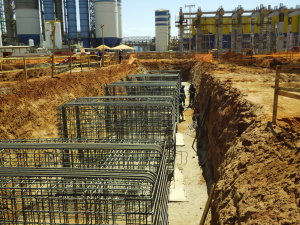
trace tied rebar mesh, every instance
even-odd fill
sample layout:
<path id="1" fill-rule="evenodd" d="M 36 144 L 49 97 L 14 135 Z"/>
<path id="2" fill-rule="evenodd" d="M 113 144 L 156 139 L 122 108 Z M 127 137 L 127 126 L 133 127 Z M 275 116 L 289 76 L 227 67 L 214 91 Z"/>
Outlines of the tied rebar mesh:
<path id="1" fill-rule="evenodd" d="M 151 142 L 162 141 L 166 143 L 167 157 L 168 164 L 172 171 L 175 156 L 176 144 L 176 129 L 174 101 L 147 101 L 147 97 L 144 101 L 119 101 L 108 96 L 109 97 L 87 98 L 76 99 L 57 108 L 58 120 L 58 131 L 60 138 L 83 138 L 92 139 L 115 140 L 126 140 L 146 142 Z"/>
<path id="2" fill-rule="evenodd" d="M 179 82 L 175 81 L 121 81 L 119 82 L 115 82 L 107 85 L 106 88 L 106 95 L 109 96 L 124 96 L 128 95 L 128 96 L 132 95 L 143 96 L 172 96 L 176 98 L 177 99 L 179 99 L 179 91 L 180 89 Z"/>
<path id="3" fill-rule="evenodd" d="M 91 139 L 88 143 L 81 143 L 81 140 L 76 140 L 77 143 L 5 143 L 0 143 L 0 157 L 1 163 L 0 167 L 50 167 L 93 168 L 127 169 L 148 170 L 156 174 L 158 166 L 161 161 L 162 155 L 166 153 L 160 146 L 151 144 L 146 145 L 124 144 L 115 144 L 91 143 Z"/>
<path id="4" fill-rule="evenodd" d="M 49 224 L 53 225 L 64 224 L 127 224 L 131 225 L 138 224 L 168 224 L 167 213 L 167 198 L 168 192 L 166 182 L 165 168 L 162 162 L 158 176 L 150 172 L 142 171 L 137 171 L 132 175 L 133 171 L 129 170 L 118 171 L 114 170 L 95 169 L 91 170 L 72 168 L 6 168 L 4 167 L 0 168 L 1 184 L 0 191 L 1 195 L 0 224 Z"/>
<path id="5" fill-rule="evenodd" d="M 158 73 L 154 73 L 152 74 L 136 74 L 127 76 L 127 81 L 175 81 L 179 83 L 179 87 L 181 87 L 181 77 L 180 73 L 176 73 L 172 74 L 173 73 L 165 74 Z"/>
<path id="6" fill-rule="evenodd" d="M 34 141 L 39 143 L 35 143 L 31 140 L 15 140 L 14 144 L 12 140 L 1 140 L 0 146 L 1 150 L 1 160 L 2 164 L 0 168 L 1 183 L 0 192 L 1 197 L 0 218 L 0 224 L 158 224 L 167 224 L 167 204 L 168 194 L 165 151 L 159 145 L 115 144 L 91 143 L 92 140 L 62 139 L 47 139 Z"/>
<path id="7" fill-rule="evenodd" d="M 177 111 L 176 109 L 175 115 L 177 124 L 179 121 L 179 108 L 180 86 L 180 82 L 176 81 L 129 81 L 123 82 L 125 81 L 119 81 L 121 82 L 116 82 L 106 85 L 105 90 L 106 96 L 170 96 L 174 97 Z"/>

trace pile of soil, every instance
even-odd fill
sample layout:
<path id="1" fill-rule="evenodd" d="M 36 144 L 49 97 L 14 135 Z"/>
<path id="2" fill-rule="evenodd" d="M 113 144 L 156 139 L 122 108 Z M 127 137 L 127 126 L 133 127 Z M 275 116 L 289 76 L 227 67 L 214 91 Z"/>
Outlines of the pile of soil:
<path id="1" fill-rule="evenodd" d="M 229 63 L 241 66 L 253 66 L 265 68 L 276 69 L 277 64 L 278 65 L 283 65 L 287 64 L 291 62 L 291 60 L 286 58 L 280 57 L 276 57 L 276 58 L 271 56 L 261 57 L 254 57 L 246 56 L 242 54 L 239 54 L 233 51 L 231 51 L 224 54 L 220 57 L 220 61 L 224 63 Z"/>
<path id="2" fill-rule="evenodd" d="M 130 65 L 125 64 L 114 66 L 109 68 L 92 70 L 87 72 L 74 72 L 71 76 L 69 72 L 58 75 L 54 78 L 48 76 L 37 79 L 29 79 L 28 83 L 22 82 L 4 82 L 0 83 L 0 139 L 41 138 L 54 138 L 58 137 L 56 126 L 57 121 L 56 110 L 57 107 L 79 97 L 86 96 L 99 96 L 104 95 L 104 86 L 112 82 L 119 81 L 127 75 L 141 73 L 140 69 L 134 64 Z"/>

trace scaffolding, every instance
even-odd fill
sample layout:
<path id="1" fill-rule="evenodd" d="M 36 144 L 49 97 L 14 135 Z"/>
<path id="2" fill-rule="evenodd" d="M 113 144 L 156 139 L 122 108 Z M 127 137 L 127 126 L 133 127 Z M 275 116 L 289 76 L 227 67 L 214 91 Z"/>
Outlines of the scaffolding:
<path id="1" fill-rule="evenodd" d="M 175 116 L 177 112 L 172 97 L 170 101 L 162 100 L 167 98 L 161 98 L 161 100 L 149 101 L 147 97 L 142 101 L 131 101 L 132 97 L 127 100 L 115 100 L 118 98 L 122 98 L 126 99 L 126 96 L 106 96 L 108 97 L 79 98 L 57 108 L 58 122 L 58 133 L 60 138 L 80 138 L 106 140 L 124 140 L 138 142 L 156 142 L 160 141 L 166 143 L 167 158 L 170 172 L 173 173 L 173 169 L 176 152 L 176 133 L 177 125 Z"/>
<path id="2" fill-rule="evenodd" d="M 1 140 L 0 146 L 1 150 L 1 160 L 2 164 L 0 168 L 1 183 L 0 192 L 1 196 L 0 219 L 0 224 L 128 224 L 167 224 L 167 214 L 168 184 L 166 172 L 165 151 L 159 145 L 125 144 L 106 144 L 92 143 L 88 140 L 78 140 L 47 139 L 43 140 Z M 66 167 L 65 158 L 69 158 L 69 163 Z M 66 143 L 56 143 L 62 141 Z"/>

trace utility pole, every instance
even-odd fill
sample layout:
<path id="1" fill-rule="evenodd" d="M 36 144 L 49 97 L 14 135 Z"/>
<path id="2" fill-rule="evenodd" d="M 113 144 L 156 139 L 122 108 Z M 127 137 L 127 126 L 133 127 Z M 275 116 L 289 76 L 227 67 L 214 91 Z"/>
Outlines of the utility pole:
<path id="1" fill-rule="evenodd" d="M 104 67 L 104 39 L 103 30 L 104 24 L 100 24 L 102 31 L 102 48 L 103 46 L 102 51 L 102 58 L 101 67 Z"/>
<path id="2" fill-rule="evenodd" d="M 185 5 L 185 7 L 189 7 L 189 15 L 188 19 L 189 23 L 188 21 L 189 35 L 189 52 L 191 52 L 191 38 L 192 32 L 192 28 L 191 24 L 192 26 L 191 13 L 191 8 L 196 6 L 194 5 Z"/>
<path id="3" fill-rule="evenodd" d="M 196 6 L 194 5 L 185 5 L 185 7 L 189 7 L 189 15 L 188 19 L 189 23 L 188 21 L 189 35 L 189 52 L 191 52 L 191 41 L 192 29 L 192 25 L 191 12 L 191 8 Z"/>

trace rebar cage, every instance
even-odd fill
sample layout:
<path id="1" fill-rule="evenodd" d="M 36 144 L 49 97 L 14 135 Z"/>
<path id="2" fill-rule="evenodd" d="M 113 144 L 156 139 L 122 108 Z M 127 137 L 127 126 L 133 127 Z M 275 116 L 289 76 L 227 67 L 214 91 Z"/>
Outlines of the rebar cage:
<path id="1" fill-rule="evenodd" d="M 0 220 L 0 224 L 48 224 L 55 225 L 80 224 L 84 225 L 91 224 L 126 224 L 130 225 L 141 224 L 168 224 L 167 209 L 168 190 L 167 185 L 165 165 L 161 163 L 159 175 L 156 175 L 150 172 L 133 170 L 124 170 L 120 171 L 116 170 L 67 168 L 12 168 L 0 167 L 1 184 L 0 191 L 1 197 Z"/>
<path id="2" fill-rule="evenodd" d="M 177 111 L 176 110 L 177 124 L 179 121 L 179 105 L 180 87 L 180 83 L 176 81 L 125 81 L 127 82 L 122 81 L 118 82 L 112 83 L 106 86 L 105 89 L 106 96 L 170 96 L 174 97 Z"/>
<path id="3" fill-rule="evenodd" d="M 42 141 L 39 143 L 35 143 L 30 140 L 21 143 L 17 141 L 8 143 L 4 140 L 0 140 L 0 157 L 1 163 L 0 167 L 34 167 L 59 168 L 64 167 L 81 168 L 129 169 L 148 170 L 156 174 L 164 153 L 165 151 L 162 145 L 146 144 L 130 144 L 98 143 L 92 143 L 92 140 L 72 140 L 72 144 L 69 139 L 69 143 L 58 143 L 56 139 L 52 141 L 47 139 L 48 143 Z M 54 143 L 49 143 L 50 141 Z M 87 143 L 82 143 L 84 141 Z"/>
<path id="4" fill-rule="evenodd" d="M 178 101 L 179 97 L 179 91 L 180 89 L 179 82 L 175 81 L 129 81 L 123 82 L 125 81 L 119 81 L 121 82 L 116 82 L 109 84 L 105 87 L 106 89 L 106 95 L 109 96 L 124 96 L 128 95 L 128 96 L 132 95 L 153 96 L 172 96 L 176 98 Z"/>
<path id="5" fill-rule="evenodd" d="M 0 171 L 1 181 L 0 192 L 1 196 L 0 219 L 0 224 L 158 224 L 168 224 L 167 213 L 168 185 L 167 179 L 165 151 L 159 145 L 149 144 L 115 144 L 91 143 L 92 140 L 62 139 L 46 139 L 44 140 L 1 140 L 0 146 L 1 150 L 1 163 Z M 56 143 L 65 141 L 69 143 Z"/>
<path id="6" fill-rule="evenodd" d="M 179 120 L 179 109 L 177 108 L 178 106 L 179 108 L 177 99 L 171 96 L 158 96 L 156 95 L 152 96 L 103 96 L 83 97 L 76 99 L 70 102 L 77 102 L 75 103 L 84 102 L 105 102 L 112 101 L 110 102 L 119 101 L 134 101 L 147 102 L 151 101 L 158 102 L 156 101 L 163 102 L 170 102 L 173 104 L 174 108 L 175 115 L 176 127 L 178 126 Z"/>
<path id="7" fill-rule="evenodd" d="M 127 76 L 127 81 L 175 81 L 179 82 L 179 88 L 181 85 L 181 77 L 180 73 L 176 73 L 172 74 L 171 73 L 167 74 L 153 73 L 155 74 L 136 74 Z"/>
<path id="8" fill-rule="evenodd" d="M 85 98 L 74 100 L 57 108 L 58 120 L 58 133 L 60 138 L 76 138 L 122 140 L 142 141 L 166 141 L 168 163 L 173 164 L 175 155 L 176 145 L 176 131 L 177 127 L 175 121 L 175 112 L 173 102 L 156 101 L 104 101 L 111 98 L 98 98 L 94 101 L 85 102 L 92 99 Z"/>

